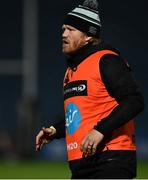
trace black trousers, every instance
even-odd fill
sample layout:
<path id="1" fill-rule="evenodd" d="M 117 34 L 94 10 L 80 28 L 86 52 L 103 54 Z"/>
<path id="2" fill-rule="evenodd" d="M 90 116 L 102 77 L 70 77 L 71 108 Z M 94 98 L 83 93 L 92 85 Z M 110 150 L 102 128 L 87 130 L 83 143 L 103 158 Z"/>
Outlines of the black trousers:
<path id="1" fill-rule="evenodd" d="M 134 151 L 106 151 L 101 153 L 100 153 L 89 157 L 71 161 L 70 160 L 69 164 L 72 174 L 72 179 L 131 179 L 135 177 L 136 177 L 136 152 Z"/>

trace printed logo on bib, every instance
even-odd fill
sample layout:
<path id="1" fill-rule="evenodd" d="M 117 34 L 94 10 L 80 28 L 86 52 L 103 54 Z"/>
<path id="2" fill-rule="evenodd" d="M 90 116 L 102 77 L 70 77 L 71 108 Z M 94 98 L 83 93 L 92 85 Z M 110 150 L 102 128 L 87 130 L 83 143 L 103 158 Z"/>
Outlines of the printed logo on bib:
<path id="1" fill-rule="evenodd" d="M 80 80 L 76 81 L 73 81 L 64 86 L 63 95 L 64 93 L 64 99 L 67 99 L 71 97 L 78 96 L 87 96 L 87 81 L 85 80 Z"/>
<path id="2" fill-rule="evenodd" d="M 81 121 L 81 115 L 80 111 L 77 106 L 73 103 L 69 103 L 66 108 L 66 123 L 67 133 L 70 135 L 74 134 L 75 131 L 79 128 Z"/>

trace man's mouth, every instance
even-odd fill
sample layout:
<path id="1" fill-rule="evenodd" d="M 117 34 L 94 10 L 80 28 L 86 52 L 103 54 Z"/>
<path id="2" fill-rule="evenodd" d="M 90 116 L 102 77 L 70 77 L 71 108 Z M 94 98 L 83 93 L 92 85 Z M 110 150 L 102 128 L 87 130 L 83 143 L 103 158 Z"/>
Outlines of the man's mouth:
<path id="1" fill-rule="evenodd" d="M 70 43 L 66 40 L 63 40 L 63 44 L 65 45 L 66 43 L 66 45 Z"/>

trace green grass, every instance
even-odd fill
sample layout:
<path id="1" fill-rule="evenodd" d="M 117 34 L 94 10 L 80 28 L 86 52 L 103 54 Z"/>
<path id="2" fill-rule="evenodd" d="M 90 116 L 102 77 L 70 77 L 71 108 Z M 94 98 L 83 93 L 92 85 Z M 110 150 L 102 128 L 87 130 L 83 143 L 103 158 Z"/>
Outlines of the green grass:
<path id="1" fill-rule="evenodd" d="M 2 163 L 1 161 L 0 166 L 0 179 L 70 179 L 70 172 L 67 163 L 58 163 L 52 162 L 54 163 L 44 162 L 12 162 Z"/>
<path id="2" fill-rule="evenodd" d="M 40 161 L 32 162 L 11 162 L 7 161 L 9 162 L 1 162 L 0 165 L 0 179 L 70 179 L 71 175 L 67 163 L 47 162 L 38 162 Z M 144 163 L 140 162 L 138 164 L 138 174 L 137 178 L 140 179 L 148 178 L 148 163 Z"/>
<path id="3" fill-rule="evenodd" d="M 138 162 L 137 175 L 137 179 L 148 179 L 148 162 Z"/>

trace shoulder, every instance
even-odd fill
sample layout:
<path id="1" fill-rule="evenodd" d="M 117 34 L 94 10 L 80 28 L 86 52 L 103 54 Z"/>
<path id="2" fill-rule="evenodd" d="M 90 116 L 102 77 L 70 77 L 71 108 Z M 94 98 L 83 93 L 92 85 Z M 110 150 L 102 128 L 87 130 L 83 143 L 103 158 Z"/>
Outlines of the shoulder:
<path id="1" fill-rule="evenodd" d="M 99 65 L 101 69 L 104 68 L 102 69 L 107 69 L 109 68 L 113 69 L 113 70 L 118 68 L 121 69 L 126 69 L 131 70 L 131 68 L 127 60 L 123 58 L 119 55 L 117 54 L 118 55 L 112 54 L 107 54 L 103 55 L 101 59 L 100 58 L 100 62 Z"/>

